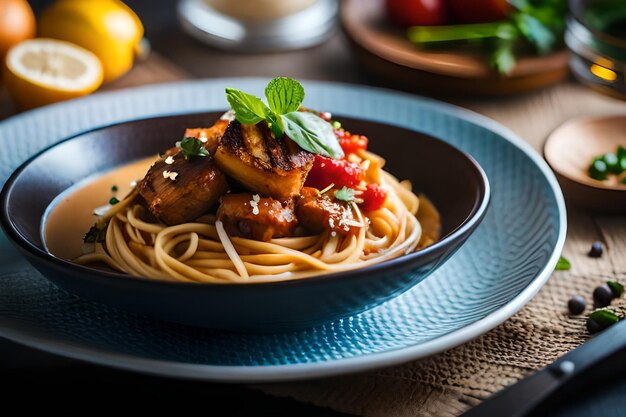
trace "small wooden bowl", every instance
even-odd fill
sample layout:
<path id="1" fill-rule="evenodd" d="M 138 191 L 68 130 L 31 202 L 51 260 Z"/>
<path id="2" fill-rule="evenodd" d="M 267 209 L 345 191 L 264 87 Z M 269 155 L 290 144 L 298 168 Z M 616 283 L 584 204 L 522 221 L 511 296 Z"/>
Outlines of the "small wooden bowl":
<path id="1" fill-rule="evenodd" d="M 566 77 L 568 72 L 568 54 L 565 49 L 546 56 L 521 57 L 510 75 L 502 76 L 491 68 L 485 55 L 468 48 L 421 49 L 409 41 L 404 30 L 387 22 L 383 0 L 345 0 L 341 2 L 340 16 L 344 31 L 351 42 L 357 58 L 365 70 L 403 89 L 423 93 L 441 93 L 451 95 L 468 94 L 486 96 L 500 96 L 526 92 L 558 83 Z"/>
<path id="2" fill-rule="evenodd" d="M 554 171 L 567 199 L 578 206 L 600 212 L 626 214 L 626 186 L 610 180 L 604 181 L 595 180 L 588 176 L 587 171 L 592 159 L 605 153 L 615 152 L 618 145 L 626 146 L 626 114 L 621 116 L 584 118 L 574 119 L 562 125 L 550 134 L 544 145 L 544 157 Z"/>

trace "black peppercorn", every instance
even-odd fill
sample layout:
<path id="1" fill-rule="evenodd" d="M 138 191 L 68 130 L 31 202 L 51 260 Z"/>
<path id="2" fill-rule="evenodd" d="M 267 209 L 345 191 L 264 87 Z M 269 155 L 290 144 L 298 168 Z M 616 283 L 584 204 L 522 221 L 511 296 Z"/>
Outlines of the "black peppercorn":
<path id="1" fill-rule="evenodd" d="M 611 302 L 613 298 L 613 293 L 610 287 L 606 284 L 603 284 L 597 287 L 596 287 L 593 293 L 594 304 L 596 308 L 608 306 Z"/>
<path id="2" fill-rule="evenodd" d="M 576 296 L 572 297 L 568 302 L 568 309 L 571 315 L 578 315 L 582 313 L 585 309 L 586 305 L 585 299 L 581 296 Z"/>
<path id="3" fill-rule="evenodd" d="M 592 244 L 590 251 L 589 250 L 588 256 L 595 258 L 598 258 L 602 256 L 603 252 L 602 242 L 597 241 Z"/>

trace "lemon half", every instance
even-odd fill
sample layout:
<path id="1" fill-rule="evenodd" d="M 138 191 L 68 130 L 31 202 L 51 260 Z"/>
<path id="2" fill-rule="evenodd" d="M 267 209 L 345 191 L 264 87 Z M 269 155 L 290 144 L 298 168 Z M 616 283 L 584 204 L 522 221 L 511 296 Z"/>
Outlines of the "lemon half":
<path id="1" fill-rule="evenodd" d="M 28 109 L 78 97 L 88 94 L 94 91 L 102 84 L 103 76 L 102 66 L 98 58 L 92 53 L 74 44 L 57 40 L 40 38 L 25 41 L 10 49 L 5 59 L 5 83 L 7 88 L 21 107 Z"/>

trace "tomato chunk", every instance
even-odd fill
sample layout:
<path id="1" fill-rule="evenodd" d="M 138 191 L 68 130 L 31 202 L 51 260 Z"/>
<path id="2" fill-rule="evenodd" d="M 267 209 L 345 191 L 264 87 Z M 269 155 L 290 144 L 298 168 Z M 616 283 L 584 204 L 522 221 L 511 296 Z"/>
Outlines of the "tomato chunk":
<path id="1" fill-rule="evenodd" d="M 328 158 L 320 155 L 315 155 L 315 159 L 312 168 L 309 172 L 304 186 L 317 188 L 319 190 L 326 188 L 333 183 L 337 189 L 345 186 L 349 188 L 354 188 L 358 186 L 364 178 L 365 174 L 362 168 L 357 164 L 342 159 L 340 160 Z"/>
<path id="2" fill-rule="evenodd" d="M 363 201 L 359 206 L 365 211 L 372 211 L 380 209 L 383 205 L 387 197 L 388 192 L 384 188 L 377 184 L 367 184 L 366 189 L 359 196 Z"/>
<path id="3" fill-rule="evenodd" d="M 396 23 L 403 26 L 424 25 L 439 25 L 446 24 L 448 20 L 447 14 L 446 1 L 442 0 L 386 0 L 386 7 L 388 16 L 392 22 Z M 475 0 L 467 0 L 468 4 Z"/>
<path id="4" fill-rule="evenodd" d="M 336 135 L 340 141 L 340 145 L 343 150 L 345 154 L 355 153 L 359 150 L 366 150 L 368 143 L 368 138 L 365 136 L 356 134 L 352 134 L 343 130 L 335 130 Z"/>

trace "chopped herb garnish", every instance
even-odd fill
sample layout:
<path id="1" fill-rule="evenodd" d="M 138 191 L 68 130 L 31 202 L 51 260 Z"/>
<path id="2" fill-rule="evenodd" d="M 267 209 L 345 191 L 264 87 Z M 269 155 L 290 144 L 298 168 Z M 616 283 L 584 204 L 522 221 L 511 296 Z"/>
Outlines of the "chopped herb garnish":
<path id="1" fill-rule="evenodd" d="M 89 230 L 85 235 L 83 239 L 84 243 L 100 243 L 104 242 L 106 237 L 106 233 L 109 221 L 102 223 L 99 222 L 94 225 Z"/>
<path id="2" fill-rule="evenodd" d="M 111 191 L 114 193 L 118 191 L 118 187 L 115 185 L 114 184 L 111 188 Z"/>
<path id="3" fill-rule="evenodd" d="M 615 153 L 609 152 L 594 158 L 589 166 L 588 173 L 590 177 L 599 181 L 603 181 L 608 179 L 609 174 L 620 175 L 626 170 L 626 149 L 622 146 L 617 146 Z M 623 177 L 619 182 L 626 184 L 625 180 Z"/>
<path id="4" fill-rule="evenodd" d="M 181 151 L 186 160 L 192 157 L 205 157 L 210 155 L 207 149 L 203 146 L 202 142 L 198 139 L 193 137 L 184 137 L 180 142 Z"/>
<path id="5" fill-rule="evenodd" d="M 268 104 L 267 106 L 260 98 L 232 88 L 226 88 L 226 97 L 235 113 L 236 120 L 243 124 L 255 124 L 265 120 L 276 138 L 282 138 L 285 134 L 303 149 L 313 153 L 333 158 L 342 158 L 344 154 L 334 133 L 331 124 L 323 119 L 317 114 L 299 110 L 305 96 L 304 88 L 298 81 L 289 78 L 281 77 L 272 79 L 264 91 Z"/>
<path id="6" fill-rule="evenodd" d="M 349 202 L 354 201 L 357 199 L 357 195 L 361 193 L 357 191 L 347 187 L 345 186 L 339 190 L 335 190 L 334 193 L 335 198 L 338 200 Z"/>
<path id="7" fill-rule="evenodd" d="M 119 201 L 116 197 L 112 197 L 109 201 L 110 206 L 111 205 L 115 205 L 119 203 Z"/>
<path id="8" fill-rule="evenodd" d="M 555 268 L 555 270 L 570 270 L 571 266 L 571 262 L 564 257 L 562 255 L 559 259 Z"/>
<path id="9" fill-rule="evenodd" d="M 596 180 L 601 181 L 608 179 L 607 174 L 608 168 L 605 162 L 601 159 L 596 158 L 593 161 L 588 171 L 590 177 Z"/>
<path id="10" fill-rule="evenodd" d="M 608 281 L 607 284 L 608 286 L 611 290 L 615 298 L 618 298 L 622 296 L 624 292 L 624 286 L 618 282 L 614 281 Z"/>
<path id="11" fill-rule="evenodd" d="M 611 325 L 618 322 L 621 319 L 614 312 L 606 308 L 596 310 L 589 315 L 589 319 L 593 320 L 599 324 L 603 328 L 609 327 Z"/>

